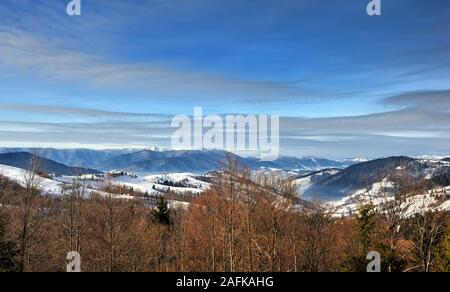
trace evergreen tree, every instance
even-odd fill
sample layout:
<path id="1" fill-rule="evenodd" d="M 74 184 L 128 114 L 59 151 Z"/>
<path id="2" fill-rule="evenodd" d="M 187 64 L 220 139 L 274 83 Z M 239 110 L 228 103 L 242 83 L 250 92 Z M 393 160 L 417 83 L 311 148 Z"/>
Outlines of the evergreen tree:
<path id="1" fill-rule="evenodd" d="M 361 249 L 365 252 L 369 252 L 369 248 L 373 247 L 374 241 L 374 236 L 376 225 L 376 221 L 375 214 L 373 211 L 373 206 L 369 205 L 369 206 L 362 208 L 358 217 L 358 222 L 357 226 L 358 230 L 357 236 L 361 246 Z"/>
<path id="2" fill-rule="evenodd" d="M 168 202 L 163 196 L 159 196 L 157 200 L 155 209 L 152 212 L 153 219 L 160 224 L 166 225 L 170 225 L 171 223 L 170 211 L 168 206 Z"/>
<path id="3" fill-rule="evenodd" d="M 343 270 L 347 272 L 366 272 L 368 263 L 366 257 L 371 250 L 376 244 L 375 240 L 376 236 L 376 215 L 371 204 L 361 208 L 356 219 L 355 232 L 355 238 L 345 259 L 342 265 Z"/>

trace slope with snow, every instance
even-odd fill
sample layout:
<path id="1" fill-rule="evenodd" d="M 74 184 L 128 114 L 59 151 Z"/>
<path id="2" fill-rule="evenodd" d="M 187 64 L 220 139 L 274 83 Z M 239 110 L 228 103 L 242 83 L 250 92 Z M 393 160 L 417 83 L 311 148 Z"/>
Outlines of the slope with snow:
<path id="1" fill-rule="evenodd" d="M 107 174 L 107 180 L 113 184 L 119 186 L 124 186 L 149 195 L 159 195 L 170 190 L 175 193 L 188 193 L 199 194 L 210 187 L 209 183 L 196 179 L 194 174 L 186 173 L 178 173 L 159 175 L 154 175 L 143 177 L 128 173 L 120 172 L 116 172 Z M 64 188 L 73 184 L 74 180 L 81 180 L 87 187 L 87 193 L 98 192 L 104 185 L 105 175 L 96 173 L 79 176 L 58 176 L 51 178 L 46 178 L 38 176 L 38 187 L 45 195 L 61 196 Z M 0 165 L 0 175 L 23 186 L 25 185 L 25 179 L 27 172 L 25 169 L 4 165 Z"/>
<path id="2" fill-rule="evenodd" d="M 22 186 L 25 186 L 26 180 L 26 176 L 27 172 L 26 170 L 10 166 L 0 165 L 0 174 L 6 178 L 17 183 Z M 46 195 L 62 195 L 62 183 L 51 179 L 40 177 L 38 176 L 37 180 L 40 190 Z"/>
<path id="3" fill-rule="evenodd" d="M 305 199 L 309 199 L 309 197 L 304 195 L 308 190 L 316 184 L 323 180 L 327 179 L 329 177 L 337 174 L 341 170 L 337 169 L 326 169 L 319 171 L 311 172 L 307 174 L 297 177 L 294 181 L 294 183 L 297 188 L 297 192 L 299 196 Z"/>
<path id="4" fill-rule="evenodd" d="M 132 177 L 127 175 L 118 177 L 114 180 L 115 184 L 127 186 L 139 191 L 139 192 L 158 195 L 169 190 L 176 193 L 188 193 L 199 194 L 210 187 L 208 183 L 197 180 L 194 174 L 184 173 L 172 173 L 174 174 L 152 175 L 141 178 L 142 177 Z M 185 187 L 181 187 L 180 185 L 185 185 Z M 169 184 L 164 183 L 169 181 Z"/>
<path id="5" fill-rule="evenodd" d="M 302 197 L 312 200 L 336 201 L 349 196 L 358 191 L 376 183 L 379 183 L 390 177 L 404 177 L 414 181 L 426 181 L 433 187 L 450 185 L 450 163 L 442 160 L 433 160 L 417 159 L 406 157 L 389 157 L 387 158 L 379 159 L 353 165 L 332 175 L 324 176 L 322 178 L 314 177 L 317 179 L 306 185 L 305 180 L 299 182 L 302 186 L 300 189 Z"/>
<path id="6" fill-rule="evenodd" d="M 362 206 L 370 204 L 378 209 L 382 209 L 395 199 L 394 190 L 394 184 L 387 180 L 375 184 L 369 189 L 362 189 L 349 196 L 345 197 L 340 200 L 324 204 L 325 207 L 331 211 L 334 217 L 347 217 L 357 213 Z M 400 206 L 405 217 L 409 217 L 421 213 L 434 210 L 450 211 L 450 187 L 444 187 L 431 190 L 423 194 L 413 195 L 408 197 L 401 202 Z"/>

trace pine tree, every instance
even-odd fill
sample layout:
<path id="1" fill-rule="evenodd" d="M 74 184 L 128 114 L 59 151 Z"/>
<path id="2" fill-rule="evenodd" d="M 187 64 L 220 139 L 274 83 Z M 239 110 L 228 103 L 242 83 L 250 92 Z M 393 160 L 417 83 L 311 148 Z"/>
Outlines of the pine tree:
<path id="1" fill-rule="evenodd" d="M 168 206 L 168 202 L 163 196 L 159 196 L 157 200 L 155 209 L 152 212 L 153 219 L 160 224 L 166 225 L 170 225 L 171 223 L 170 211 Z"/>
<path id="2" fill-rule="evenodd" d="M 343 270 L 347 272 L 365 272 L 367 268 L 368 263 L 366 259 L 367 255 L 376 244 L 375 240 L 376 236 L 376 215 L 373 210 L 373 206 L 368 205 L 361 208 L 358 215 L 356 219 L 355 234 L 355 238 L 348 254 L 349 254 L 345 259 L 342 266 Z"/>
<path id="3" fill-rule="evenodd" d="M 373 206 L 367 206 L 361 210 L 360 214 L 358 217 L 358 237 L 361 247 L 364 252 L 368 252 L 370 247 L 373 247 L 374 239 L 373 241 L 376 224 L 375 212 L 374 214 L 373 210 Z"/>

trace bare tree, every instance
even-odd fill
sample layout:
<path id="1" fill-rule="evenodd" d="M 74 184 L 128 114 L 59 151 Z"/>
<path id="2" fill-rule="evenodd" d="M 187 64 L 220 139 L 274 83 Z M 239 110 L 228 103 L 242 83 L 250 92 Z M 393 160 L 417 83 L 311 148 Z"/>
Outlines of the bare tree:
<path id="1" fill-rule="evenodd" d="M 32 155 L 28 168 L 23 177 L 24 187 L 24 192 L 20 199 L 20 227 L 19 244 L 20 252 L 18 266 L 19 271 L 24 272 L 28 270 L 30 251 L 38 242 L 37 234 L 43 231 L 40 223 L 44 210 L 39 206 L 40 192 L 39 188 L 42 181 L 42 178 L 37 174 L 40 168 L 40 159 L 37 155 Z"/>
<path id="2" fill-rule="evenodd" d="M 436 262 L 436 257 L 439 251 L 439 245 L 445 233 L 445 217 L 441 212 L 435 211 L 428 211 L 424 213 L 415 215 L 413 219 L 413 235 L 414 249 L 413 253 L 415 261 L 415 266 L 408 270 L 417 270 L 425 272 L 431 272 Z M 425 203 L 424 205 L 424 210 L 426 210 Z"/>
<path id="3" fill-rule="evenodd" d="M 300 239 L 301 245 L 301 270 L 307 272 L 320 272 L 329 271 L 332 266 L 332 249 L 335 243 L 335 234 L 332 230 L 333 226 L 330 216 L 318 203 L 314 206 L 312 206 L 299 215 L 300 224 L 300 228 L 299 232 L 301 233 Z"/>
<path id="4" fill-rule="evenodd" d="M 83 205 L 84 199 L 86 199 L 87 193 L 87 188 L 85 183 L 78 177 L 73 179 L 72 183 L 63 189 L 63 192 L 67 201 L 67 215 L 65 219 L 62 223 L 63 227 L 67 231 L 68 245 L 68 251 L 75 251 L 80 253 L 82 249 L 82 239 L 84 230 Z"/>
<path id="5" fill-rule="evenodd" d="M 388 175 L 390 181 L 393 185 L 391 189 L 387 188 L 378 199 L 378 204 L 375 209 L 378 213 L 380 221 L 380 233 L 383 237 L 381 247 L 387 272 L 403 271 L 406 265 L 406 259 L 413 250 L 405 245 L 410 227 L 409 214 L 411 210 L 412 202 L 409 198 L 412 194 L 410 186 L 414 183 L 413 177 L 402 171 L 396 172 L 391 170 Z"/>

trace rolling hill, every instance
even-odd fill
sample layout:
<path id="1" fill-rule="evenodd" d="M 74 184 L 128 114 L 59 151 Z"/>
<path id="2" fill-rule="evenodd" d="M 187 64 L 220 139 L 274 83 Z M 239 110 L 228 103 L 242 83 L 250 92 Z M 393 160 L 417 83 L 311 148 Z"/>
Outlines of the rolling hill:
<path id="1" fill-rule="evenodd" d="M 27 152 L 18 152 L 16 153 L 10 153 L 0 154 L 0 165 L 4 165 L 18 168 L 22 169 L 26 169 L 29 167 L 31 159 L 34 157 L 38 157 L 38 171 L 48 173 L 60 175 L 64 175 L 71 176 L 85 174 L 98 174 L 102 172 L 92 169 L 76 167 L 71 167 L 45 158 L 39 157 Z"/>

